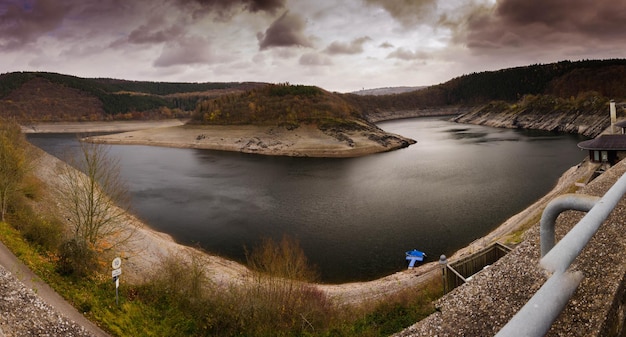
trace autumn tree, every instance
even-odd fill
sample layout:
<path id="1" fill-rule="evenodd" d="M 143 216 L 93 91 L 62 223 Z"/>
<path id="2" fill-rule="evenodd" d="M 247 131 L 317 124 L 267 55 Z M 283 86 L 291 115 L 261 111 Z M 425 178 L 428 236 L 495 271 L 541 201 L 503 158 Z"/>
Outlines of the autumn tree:
<path id="1" fill-rule="evenodd" d="M 0 206 L 1 220 L 5 222 L 9 201 L 10 199 L 18 189 L 27 170 L 27 165 L 26 142 L 19 126 L 14 121 L 0 120 Z"/>
<path id="2" fill-rule="evenodd" d="M 325 320 L 325 316 L 330 310 L 330 303 L 322 292 L 309 282 L 315 282 L 318 278 L 318 271 L 310 265 L 297 239 L 284 235 L 281 240 L 264 239 L 261 244 L 246 255 L 248 264 L 253 272 L 253 281 L 248 286 L 245 293 L 241 298 L 241 303 L 247 303 L 245 317 L 253 317 L 258 322 L 272 322 L 273 326 L 289 327 L 300 321 L 302 330 L 295 334 L 300 335 L 309 328 L 322 325 Z M 264 323 L 258 323 L 258 327 L 262 327 Z"/>
<path id="3" fill-rule="evenodd" d="M 94 143 L 80 142 L 78 154 L 68 161 L 72 165 L 64 165 L 60 171 L 59 204 L 71 228 L 71 234 L 69 239 L 61 248 L 62 264 L 71 272 L 83 272 L 93 269 L 93 261 L 106 255 L 130 240 L 134 232 L 131 225 L 127 224 L 129 203 L 126 187 L 120 176 L 119 161 L 109 156 L 109 147 Z"/>

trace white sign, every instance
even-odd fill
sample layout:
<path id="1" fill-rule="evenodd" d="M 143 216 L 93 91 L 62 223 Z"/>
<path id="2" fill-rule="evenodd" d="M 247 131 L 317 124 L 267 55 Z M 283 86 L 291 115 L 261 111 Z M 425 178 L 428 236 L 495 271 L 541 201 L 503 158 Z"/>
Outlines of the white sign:
<path id="1" fill-rule="evenodd" d="M 117 268 L 119 269 L 114 269 L 112 272 L 112 276 L 113 278 L 117 276 L 121 275 L 122 271 L 121 268 Z"/>
<path id="2" fill-rule="evenodd" d="M 117 257 L 112 261 L 112 268 L 115 269 L 119 269 L 121 266 L 121 258 Z"/>

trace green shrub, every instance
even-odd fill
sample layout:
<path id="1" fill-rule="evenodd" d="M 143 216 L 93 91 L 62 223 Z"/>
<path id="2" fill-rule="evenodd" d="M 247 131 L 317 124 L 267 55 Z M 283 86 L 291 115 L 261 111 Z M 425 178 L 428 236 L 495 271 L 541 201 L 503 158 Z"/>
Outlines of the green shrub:
<path id="1" fill-rule="evenodd" d="M 94 266 L 97 266 L 97 258 L 95 252 L 89 248 L 87 243 L 85 241 L 74 239 L 70 239 L 62 244 L 59 249 L 59 259 L 57 267 L 58 272 L 64 275 L 73 275 L 79 277 L 83 277 L 87 276 L 94 271 Z"/>
<path id="2" fill-rule="evenodd" d="M 32 200 L 36 200 L 41 193 L 41 188 L 42 182 L 36 177 L 32 175 L 27 175 L 22 182 L 21 190 L 24 196 Z"/>
<path id="3" fill-rule="evenodd" d="M 10 213 L 9 217 L 12 225 L 21 232 L 25 239 L 31 243 L 36 245 L 45 251 L 50 252 L 56 252 L 61 242 L 63 231 L 62 225 L 56 220 L 48 220 L 41 217 L 35 213 L 25 200 L 25 197 L 17 197 L 12 200 L 10 208 Z"/>

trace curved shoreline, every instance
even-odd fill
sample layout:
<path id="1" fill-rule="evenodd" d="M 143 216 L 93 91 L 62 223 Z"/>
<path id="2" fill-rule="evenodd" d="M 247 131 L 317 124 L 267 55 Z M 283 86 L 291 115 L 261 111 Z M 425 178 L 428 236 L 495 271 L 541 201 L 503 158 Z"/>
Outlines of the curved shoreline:
<path id="1" fill-rule="evenodd" d="M 250 276 L 250 272 L 244 265 L 175 242 L 171 236 L 154 230 L 134 216 L 129 214 L 128 223 L 137 230 L 136 237 L 131 246 L 126 248 L 125 273 L 126 280 L 141 282 L 150 276 L 152 269 L 168 256 L 187 258 L 192 254 L 202 258 L 210 276 L 216 284 L 228 285 L 245 283 Z M 346 304 L 379 298 L 387 294 L 418 285 L 440 275 L 438 262 L 431 262 L 409 270 L 405 270 L 371 281 L 340 284 L 316 284 L 316 286 L 335 301 Z M 448 261 L 452 261 L 485 247 L 496 241 L 502 240 L 508 235 L 522 228 L 528 227 L 527 222 L 536 220 L 546 204 L 557 195 L 568 192 L 578 182 L 585 181 L 593 171 L 594 166 L 585 162 L 565 172 L 550 192 L 521 212 L 513 216 L 489 233 L 456 252 Z M 39 164 L 35 172 L 42 181 L 54 185 L 56 176 L 55 169 L 60 165 L 66 165 L 62 161 L 44 152 L 39 158 Z"/>
<path id="2" fill-rule="evenodd" d="M 226 126 L 188 125 L 145 129 L 115 134 L 89 137 L 84 140 L 95 143 L 141 145 L 203 149 L 283 156 L 341 158 L 363 156 L 376 153 L 390 151 L 409 146 L 415 141 L 400 136 L 382 132 L 341 130 L 332 133 L 323 131 L 315 126 L 307 125 L 302 125 L 295 129 L 289 130 L 282 127 L 245 125 Z"/>

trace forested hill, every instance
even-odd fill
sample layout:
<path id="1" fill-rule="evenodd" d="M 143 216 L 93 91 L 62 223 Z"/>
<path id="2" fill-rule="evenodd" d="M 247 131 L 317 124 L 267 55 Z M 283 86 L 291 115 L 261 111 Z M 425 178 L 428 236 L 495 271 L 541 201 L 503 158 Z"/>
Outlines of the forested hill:
<path id="1" fill-rule="evenodd" d="M 262 91 L 269 84 L 252 82 L 236 83 L 175 83 L 130 81 L 104 78 L 90 79 L 53 73 L 35 72 L 15 72 L 0 75 L 0 116 L 16 118 L 21 121 L 71 121 L 127 119 L 189 118 L 194 110 L 202 113 L 195 115 L 196 122 L 222 123 L 229 121 L 234 123 L 279 121 L 284 122 L 324 115 L 341 116 L 345 110 L 353 117 L 357 116 L 372 121 L 416 116 L 448 111 L 454 112 L 488 106 L 488 110 L 494 113 L 494 107 L 505 107 L 509 113 L 521 108 L 524 112 L 541 111 L 589 111 L 590 104 L 604 111 L 604 103 L 611 99 L 626 101 L 626 59 L 605 60 L 566 61 L 469 74 L 458 77 L 444 83 L 411 92 L 380 96 L 348 94 L 331 94 L 318 88 L 318 95 L 278 95 Z M 237 105 L 245 101 L 239 95 L 251 95 L 259 94 L 269 101 L 259 105 L 253 100 L 247 99 L 248 108 L 243 109 Z M 315 87 L 270 85 L 268 90 L 308 90 Z M 269 118 L 269 107 L 275 107 L 284 114 Z M 282 100 L 294 98 L 295 102 L 278 104 Z M 207 116 L 203 113 L 213 108 Z M 214 100 L 223 96 L 230 98 Z M 220 116 L 214 114 L 218 109 Z"/>
<path id="2" fill-rule="evenodd" d="M 15 118 L 22 121 L 73 121 L 127 119 L 145 119 L 183 117 L 188 117 L 195 108 L 198 101 L 227 94 L 242 92 L 266 84 L 249 82 L 243 83 L 180 83 L 135 81 L 101 78 L 91 79 L 53 73 L 39 72 L 15 72 L 0 75 L 0 116 Z"/>
<path id="3" fill-rule="evenodd" d="M 296 127 L 302 124 L 314 124 L 321 127 L 343 125 L 370 124 L 361 118 L 361 113 L 356 107 L 345 100 L 341 95 L 332 93 L 315 86 L 295 85 L 285 84 L 273 84 L 253 89 L 244 93 L 227 95 L 204 101 L 199 103 L 190 122 L 197 124 L 233 124 L 282 125 L 288 127 Z"/>
<path id="4" fill-rule="evenodd" d="M 393 95 L 371 96 L 346 95 L 347 99 L 359 106 L 365 116 L 373 117 L 377 114 L 399 112 L 409 110 L 429 109 L 450 106 L 463 106 L 476 107 L 495 101 L 502 101 L 511 103 L 519 101 L 528 95 L 550 96 L 557 98 L 576 98 L 582 95 L 589 96 L 592 92 L 595 96 L 619 100 L 626 97 L 626 59 L 612 59 L 608 60 L 565 61 L 548 64 L 539 64 L 493 71 L 474 73 L 458 77 L 444 83 L 412 92 Z"/>

